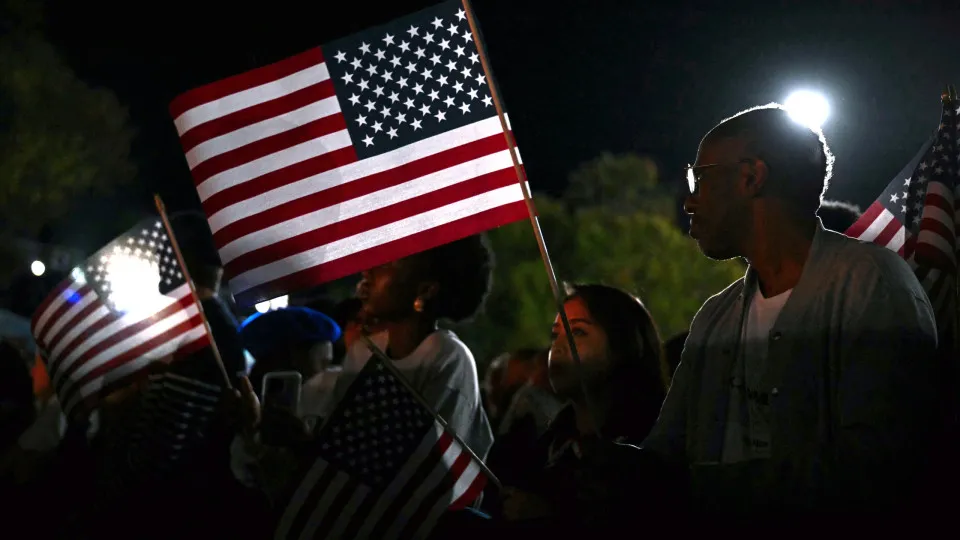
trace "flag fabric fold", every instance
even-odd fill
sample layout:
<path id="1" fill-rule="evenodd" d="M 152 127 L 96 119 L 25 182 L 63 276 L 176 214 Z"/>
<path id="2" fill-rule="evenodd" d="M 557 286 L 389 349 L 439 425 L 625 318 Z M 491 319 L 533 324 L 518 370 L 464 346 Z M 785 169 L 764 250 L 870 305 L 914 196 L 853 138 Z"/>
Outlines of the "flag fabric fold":
<path id="1" fill-rule="evenodd" d="M 52 385 L 65 412 L 70 417 L 87 414 L 98 405 L 102 397 L 133 382 L 152 362 L 166 357 L 187 355 L 208 345 L 210 341 L 200 312 L 161 221 L 155 217 L 143 221 L 111 242 L 73 270 L 37 308 L 31 322 L 31 331 L 47 363 Z"/>
<path id="2" fill-rule="evenodd" d="M 413 395 L 380 358 L 374 356 L 367 363 L 318 435 L 315 450 L 317 456 L 299 476 L 300 481 L 287 500 L 275 534 L 276 539 L 303 538 L 427 538 L 443 512 L 465 508 L 478 498 L 488 479 L 480 465 Z"/>
<path id="3" fill-rule="evenodd" d="M 957 316 L 956 264 L 958 247 L 956 233 L 960 216 L 958 205 L 960 169 L 960 148 L 957 143 L 960 132 L 960 103 L 945 96 L 940 124 L 936 132 L 905 169 L 892 180 L 878 198 L 844 234 L 881 245 L 899 253 L 912 267 L 933 305 L 942 342 L 949 343 L 953 338 L 955 320 Z"/>
<path id="4" fill-rule="evenodd" d="M 232 290 L 239 303 L 247 305 L 344 276 L 526 217 L 523 195 L 464 10 L 459 2 L 447 2 L 254 70 L 186 92 L 171 103 L 170 110 Z"/>

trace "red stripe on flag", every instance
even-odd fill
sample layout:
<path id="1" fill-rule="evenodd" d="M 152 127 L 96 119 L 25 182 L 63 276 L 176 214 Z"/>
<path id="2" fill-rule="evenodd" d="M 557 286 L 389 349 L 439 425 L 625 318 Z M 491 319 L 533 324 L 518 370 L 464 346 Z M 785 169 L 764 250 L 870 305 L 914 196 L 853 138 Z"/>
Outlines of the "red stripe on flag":
<path id="1" fill-rule="evenodd" d="M 51 376 L 56 376 L 60 369 L 63 361 L 70 353 L 75 348 L 79 346 L 92 336 L 107 326 L 120 319 L 118 315 L 110 313 L 97 320 L 83 331 L 79 333 L 72 339 L 68 342 L 60 346 L 61 352 L 50 360 L 50 371 Z M 99 302 L 97 307 L 103 307 Z"/>
<path id="2" fill-rule="evenodd" d="M 202 205 L 207 216 L 212 216 L 218 212 L 234 204 L 260 196 L 270 191 L 325 172 L 333 170 L 358 160 L 354 148 L 350 146 L 311 158 L 264 175 L 253 180 L 236 185 L 212 195 Z"/>
<path id="3" fill-rule="evenodd" d="M 451 510 L 460 510 L 465 508 L 474 502 L 477 498 L 481 494 L 487 483 L 487 475 L 482 471 L 480 471 L 475 478 L 469 487 L 453 502 L 449 508 Z"/>
<path id="4" fill-rule="evenodd" d="M 50 339 L 49 333 L 54 325 L 63 317 L 65 313 L 75 305 L 75 301 L 66 300 L 51 314 L 40 334 L 36 339 L 38 343 L 43 342 L 44 344 L 54 341 Z M 78 301 L 92 290 L 88 285 L 84 285 L 75 291 L 72 298 Z M 64 324 L 58 332 L 62 332 L 68 325 Z"/>
<path id="5" fill-rule="evenodd" d="M 319 46 L 304 52 L 269 65 L 211 83 L 189 91 L 172 100 L 169 109 L 174 120 L 187 111 L 200 105 L 223 98 L 232 94 L 272 82 L 324 62 L 323 54 Z"/>
<path id="6" fill-rule="evenodd" d="M 899 231 L 903 230 L 903 225 L 895 218 L 890 220 L 873 241 L 875 243 L 882 246 L 886 246 L 892 241 Z"/>
<path id="7" fill-rule="evenodd" d="M 212 176 L 280 151 L 332 133 L 344 130 L 348 127 L 342 114 L 337 113 L 276 134 L 226 152 L 206 160 L 196 166 L 192 172 L 196 185 L 200 185 Z"/>
<path id="8" fill-rule="evenodd" d="M 181 144 L 185 152 L 188 152 L 203 142 L 274 117 L 279 116 L 335 95 L 333 83 L 330 79 L 306 87 L 276 99 L 268 101 L 234 112 L 204 123 L 189 130 L 180 136 Z"/>
<path id="9" fill-rule="evenodd" d="M 216 245 L 221 247 L 237 239 L 259 230 L 293 219 L 306 214 L 391 187 L 503 150 L 507 148 L 502 136 L 497 134 L 414 161 L 409 162 L 394 168 L 311 194 L 232 223 L 213 234 Z M 262 184 L 258 181 L 257 186 L 262 188 Z"/>
<path id="10" fill-rule="evenodd" d="M 237 301 L 245 305 L 252 305 L 257 302 L 276 297 L 293 290 L 303 289 L 318 283 L 345 277 L 388 262 L 497 227 L 501 225 L 526 218 L 528 214 L 524 200 L 495 208 L 387 243 L 291 274 L 236 295 Z"/>
<path id="11" fill-rule="evenodd" d="M 68 392 L 62 394 L 58 388 L 58 396 L 62 396 L 62 402 L 66 404 L 70 402 L 75 394 L 81 390 L 83 386 L 94 380 L 127 363 L 135 360 L 163 344 L 178 338 L 192 329 L 203 325 L 202 315 L 198 313 L 192 317 L 172 327 L 166 331 L 140 344 L 121 355 L 114 357 L 93 369 L 89 372 L 75 381 Z M 146 368 L 149 364 L 144 366 L 138 372 Z"/>
<path id="12" fill-rule="evenodd" d="M 134 324 L 128 325 L 102 340 L 90 348 L 77 358 L 73 362 L 62 374 L 56 386 L 58 396 L 64 385 L 76 370 L 94 357 L 121 342 L 151 327 L 161 321 L 193 305 L 194 301 L 191 295 L 187 295 L 149 317 Z"/>
<path id="13" fill-rule="evenodd" d="M 37 325 L 40 318 L 47 310 L 56 298 L 62 295 L 70 286 L 74 284 L 72 280 L 68 279 L 59 283 L 56 287 L 41 303 L 35 311 L 31 319 L 31 333 L 35 336 L 38 330 Z M 50 324 L 53 318 L 47 318 L 47 322 L 44 324 Z"/>
<path id="14" fill-rule="evenodd" d="M 873 202 L 861 216 L 844 234 L 854 238 L 861 238 L 868 228 L 880 217 L 884 210 L 884 206 L 878 202 Z M 867 241 L 872 241 L 872 239 L 865 239 Z"/>
<path id="15" fill-rule="evenodd" d="M 516 174 L 511 167 L 480 176 L 416 197 L 344 220 L 338 221 L 324 227 L 288 238 L 275 239 L 269 244 L 240 256 L 225 265 L 225 274 L 233 277 L 263 265 L 265 261 L 277 261 L 315 247 L 321 246 L 435 209 L 503 187 L 516 184 Z M 351 183 L 343 187 L 355 185 Z"/>
<path id="16" fill-rule="evenodd" d="M 101 304 L 95 299 L 83 308 L 72 316 L 69 320 L 65 322 L 55 334 L 45 336 L 43 340 L 45 348 L 50 352 L 54 347 L 53 345 L 59 343 L 69 331 L 73 329 L 79 324 L 83 322 Z M 52 326 L 58 319 L 52 319 L 48 326 Z M 89 288 L 84 294 L 91 292 Z M 44 330 L 49 332 L 49 329 Z"/>

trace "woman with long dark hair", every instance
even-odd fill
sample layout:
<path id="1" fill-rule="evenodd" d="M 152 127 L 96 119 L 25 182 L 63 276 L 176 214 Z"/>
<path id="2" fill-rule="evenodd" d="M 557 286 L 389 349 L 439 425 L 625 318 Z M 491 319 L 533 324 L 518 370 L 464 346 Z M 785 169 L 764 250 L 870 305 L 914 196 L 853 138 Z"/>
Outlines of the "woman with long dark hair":
<path id="1" fill-rule="evenodd" d="M 612 516 L 627 513 L 634 491 L 630 486 L 642 457 L 640 451 L 629 444 L 639 444 L 654 424 L 666 393 L 667 379 L 660 336 L 654 320 L 641 301 L 623 290 L 597 284 L 567 286 L 564 305 L 580 361 L 578 369 L 559 315 L 553 324 L 553 341 L 549 358 L 549 377 L 555 392 L 568 403 L 529 454 L 522 474 L 501 479 L 507 487 L 502 494 L 500 517 L 510 522 L 567 531 L 610 526 Z"/>

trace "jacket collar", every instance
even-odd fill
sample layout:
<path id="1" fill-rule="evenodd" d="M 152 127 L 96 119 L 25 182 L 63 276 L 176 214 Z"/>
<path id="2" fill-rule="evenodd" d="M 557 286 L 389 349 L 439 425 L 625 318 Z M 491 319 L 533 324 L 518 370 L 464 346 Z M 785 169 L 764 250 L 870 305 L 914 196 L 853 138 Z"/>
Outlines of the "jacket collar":
<path id="1" fill-rule="evenodd" d="M 818 280 L 814 277 L 820 275 L 823 262 L 831 244 L 837 234 L 824 228 L 818 217 L 816 224 L 816 229 L 808 256 L 802 269 L 800 278 L 793 290 L 803 292 L 816 285 Z M 758 276 L 752 265 L 749 265 L 744 276 L 743 286 L 738 297 L 744 302 L 749 302 L 754 292 L 758 290 Z"/>

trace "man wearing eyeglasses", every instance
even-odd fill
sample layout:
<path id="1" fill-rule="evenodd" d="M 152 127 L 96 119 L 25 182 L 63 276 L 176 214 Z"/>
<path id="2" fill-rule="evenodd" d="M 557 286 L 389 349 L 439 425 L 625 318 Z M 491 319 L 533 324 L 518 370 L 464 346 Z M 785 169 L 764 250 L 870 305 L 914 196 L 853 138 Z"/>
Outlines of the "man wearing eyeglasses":
<path id="1" fill-rule="evenodd" d="M 780 511 L 873 511 L 900 508 L 910 478 L 927 447 L 936 416 L 933 376 L 936 329 L 931 305 L 909 266 L 895 252 L 824 229 L 816 214 L 831 173 L 833 158 L 821 133 L 795 123 L 780 106 L 766 106 L 741 113 L 717 126 L 702 139 L 695 163 L 687 169 L 690 193 L 683 206 L 691 218 L 690 233 L 706 256 L 718 260 L 742 257 L 749 262 L 747 275 L 707 301 L 693 320 L 679 365 L 659 419 L 643 447 L 663 456 L 690 464 L 694 491 L 701 508 L 723 511 L 726 516 Z"/>

